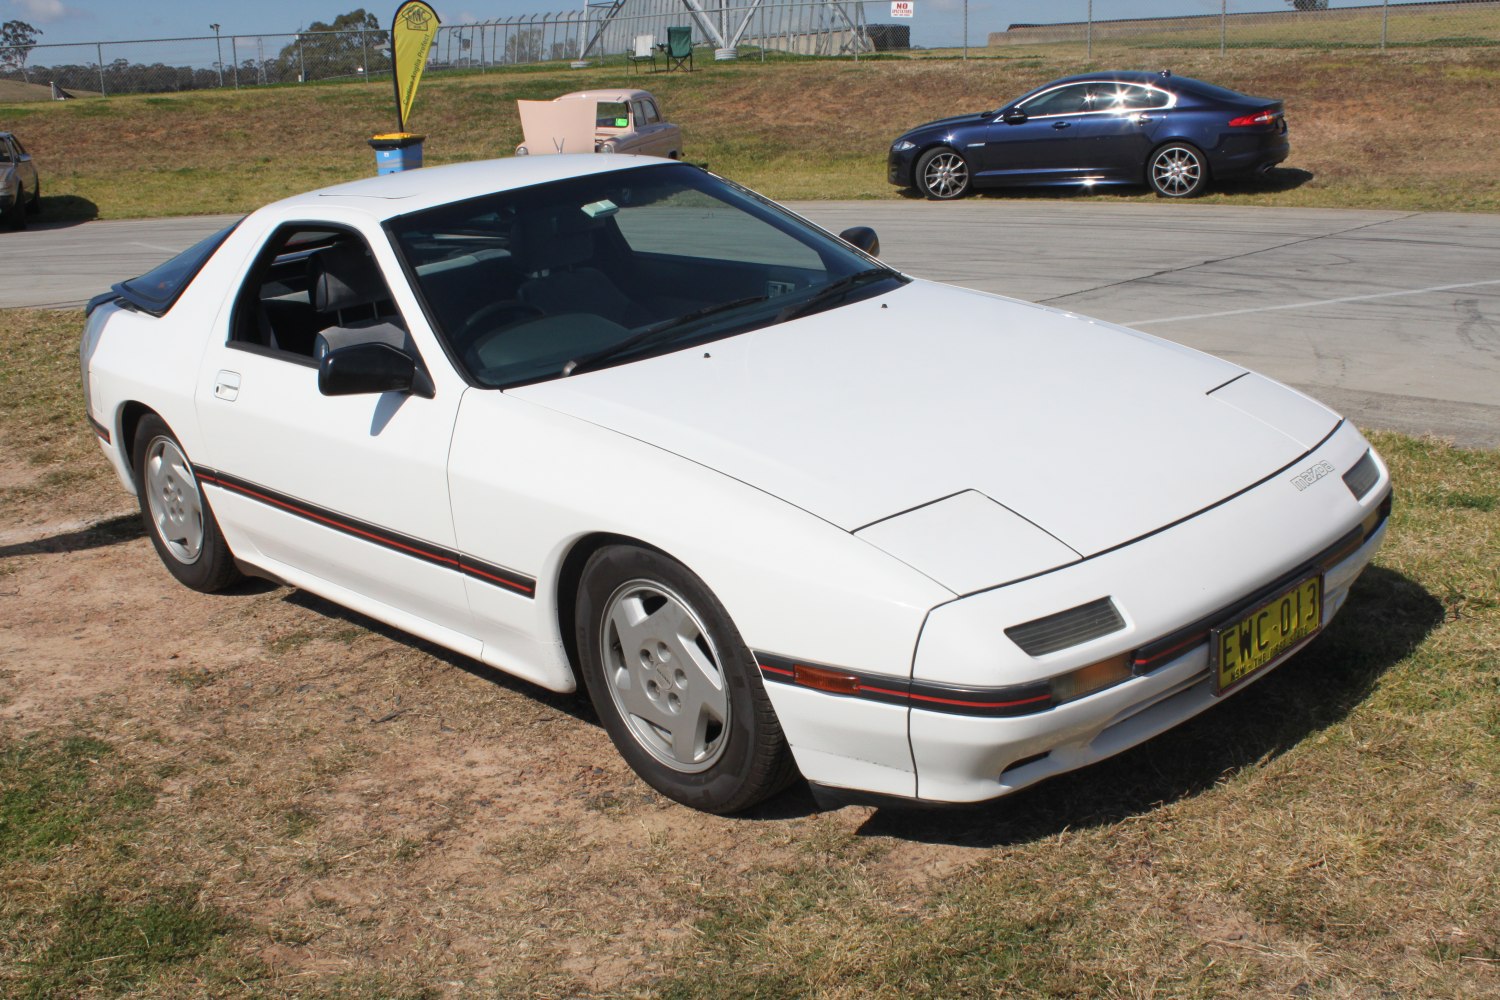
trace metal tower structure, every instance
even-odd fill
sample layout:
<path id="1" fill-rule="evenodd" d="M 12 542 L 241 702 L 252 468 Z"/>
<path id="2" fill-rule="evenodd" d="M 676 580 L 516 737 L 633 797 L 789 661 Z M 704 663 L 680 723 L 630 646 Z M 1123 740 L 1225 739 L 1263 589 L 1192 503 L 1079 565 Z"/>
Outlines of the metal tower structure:
<path id="1" fill-rule="evenodd" d="M 593 26 L 580 37 L 580 60 L 623 48 L 635 35 L 649 33 L 664 39 L 667 22 L 690 18 L 698 38 L 714 45 L 716 60 L 735 59 L 741 43 L 752 43 L 764 48 L 820 55 L 869 52 L 874 48 L 865 31 L 863 3 L 857 0 L 718 0 L 717 6 L 708 6 L 701 0 L 610 0 L 586 2 L 583 7 L 585 19 Z"/>

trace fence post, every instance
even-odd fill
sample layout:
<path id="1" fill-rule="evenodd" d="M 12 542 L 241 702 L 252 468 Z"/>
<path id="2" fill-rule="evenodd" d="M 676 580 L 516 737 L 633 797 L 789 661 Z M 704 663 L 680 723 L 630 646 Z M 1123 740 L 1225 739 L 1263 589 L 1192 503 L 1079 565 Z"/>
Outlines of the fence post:
<path id="1" fill-rule="evenodd" d="M 1221 57 L 1225 55 L 1226 49 L 1227 19 L 1227 0 L 1221 0 L 1221 28 L 1220 51 Z"/>
<path id="2" fill-rule="evenodd" d="M 372 81 L 368 44 L 368 35 L 367 31 L 361 31 L 361 36 L 363 59 L 363 65 L 364 75 L 367 81 Z"/>
<path id="3" fill-rule="evenodd" d="M 1092 20 L 1093 0 L 1089 0 L 1087 13 L 1086 32 L 1086 60 L 1092 62 Z"/>
<path id="4" fill-rule="evenodd" d="M 1387 46 L 1387 36 L 1389 0 L 1382 0 L 1382 13 L 1381 36 L 1380 48 L 1383 52 Z"/>
<path id="5" fill-rule="evenodd" d="M 231 36 L 231 52 L 234 69 L 233 74 L 235 90 L 240 89 L 239 76 L 239 62 L 237 54 L 237 36 Z"/>
<path id="6" fill-rule="evenodd" d="M 105 83 L 103 58 L 102 55 L 102 43 L 96 43 L 96 53 L 98 61 L 98 67 L 100 86 L 100 93 L 102 97 L 107 94 Z"/>

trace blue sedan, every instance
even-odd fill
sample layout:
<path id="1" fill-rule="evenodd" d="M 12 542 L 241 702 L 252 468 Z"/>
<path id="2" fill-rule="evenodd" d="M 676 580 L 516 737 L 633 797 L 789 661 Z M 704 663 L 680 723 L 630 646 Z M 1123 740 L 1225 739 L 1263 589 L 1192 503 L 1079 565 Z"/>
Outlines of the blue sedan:
<path id="1" fill-rule="evenodd" d="M 888 159 L 888 181 L 936 200 L 958 198 L 976 187 L 1148 184 L 1162 197 L 1183 198 L 1202 194 L 1210 180 L 1263 174 L 1288 156 L 1289 144 L 1283 104 L 1165 72 L 1108 71 L 1055 80 L 994 111 L 971 114 L 926 123 L 903 134 L 891 146 Z"/>

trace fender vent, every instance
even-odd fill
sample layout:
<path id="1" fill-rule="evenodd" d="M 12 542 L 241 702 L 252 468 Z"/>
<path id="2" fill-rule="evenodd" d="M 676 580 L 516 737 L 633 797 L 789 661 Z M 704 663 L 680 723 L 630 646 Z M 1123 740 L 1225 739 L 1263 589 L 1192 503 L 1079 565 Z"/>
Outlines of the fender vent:
<path id="1" fill-rule="evenodd" d="M 1123 628 L 1126 624 L 1110 598 L 1106 597 L 1071 609 L 1005 629 L 1005 634 L 1030 656 L 1039 656 L 1068 648 L 1108 634 Z"/>
<path id="2" fill-rule="evenodd" d="M 1380 474 L 1378 466 L 1371 452 L 1367 450 L 1359 461 L 1341 477 L 1356 499 L 1361 500 L 1378 482 Z"/>

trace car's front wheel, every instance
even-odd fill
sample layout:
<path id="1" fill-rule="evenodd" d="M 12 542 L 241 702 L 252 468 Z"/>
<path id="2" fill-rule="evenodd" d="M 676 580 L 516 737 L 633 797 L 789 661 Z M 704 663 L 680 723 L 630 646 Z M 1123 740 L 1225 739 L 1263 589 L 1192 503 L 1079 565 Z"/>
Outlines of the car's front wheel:
<path id="1" fill-rule="evenodd" d="M 38 181 L 34 188 L 30 199 L 27 206 L 27 210 L 31 215 L 39 214 L 41 210 L 40 185 Z"/>
<path id="2" fill-rule="evenodd" d="M 968 165 L 961 155 L 951 148 L 943 146 L 928 150 L 918 159 L 915 170 L 915 177 L 918 191 L 929 199 L 946 200 L 960 197 L 970 192 L 971 180 Z"/>
<path id="3" fill-rule="evenodd" d="M 1160 197 L 1185 198 L 1200 195 L 1207 185 L 1208 173 L 1206 161 L 1201 151 L 1187 143 L 1170 143 L 1155 151 L 1148 164 L 1147 177 L 1151 186 Z"/>
<path id="4" fill-rule="evenodd" d="M 166 423 L 155 414 L 146 414 L 137 426 L 132 453 L 135 479 L 145 530 L 165 567 L 185 586 L 205 593 L 217 591 L 239 580 L 241 575 L 182 447 Z"/>
<path id="5" fill-rule="evenodd" d="M 586 564 L 579 586 L 576 620 L 577 644 L 585 687 L 607 733 L 631 767 L 657 791 L 683 804 L 714 813 L 731 813 L 747 809 L 785 787 L 796 776 L 793 761 L 752 657 L 721 603 L 693 572 L 660 552 L 628 545 L 610 545 L 596 552 Z"/>

